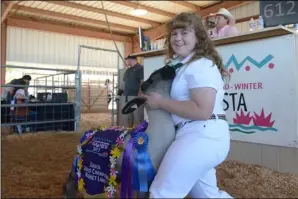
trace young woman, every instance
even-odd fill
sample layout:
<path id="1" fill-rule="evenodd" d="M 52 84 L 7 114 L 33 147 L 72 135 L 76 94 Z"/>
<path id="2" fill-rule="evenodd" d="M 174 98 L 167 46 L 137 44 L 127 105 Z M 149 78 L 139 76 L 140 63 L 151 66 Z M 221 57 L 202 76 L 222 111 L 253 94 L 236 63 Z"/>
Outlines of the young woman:
<path id="1" fill-rule="evenodd" d="M 175 140 L 169 148 L 162 162 L 155 178 L 150 188 L 150 198 L 184 198 L 189 194 L 191 198 L 232 198 L 228 193 L 219 190 L 217 186 L 216 173 L 215 167 L 223 162 L 227 157 L 230 147 L 229 125 L 225 119 L 225 113 L 222 106 L 224 94 L 224 79 L 230 75 L 224 71 L 222 60 L 220 56 L 217 52 L 204 27 L 199 16 L 188 13 L 181 13 L 172 20 L 167 26 L 168 36 L 168 54 L 170 58 L 178 56 L 180 60 L 184 65 L 176 71 L 176 75 L 171 88 L 170 99 L 164 98 L 155 92 L 148 95 L 144 95 L 148 100 L 147 102 L 150 107 L 163 109 L 171 113 L 177 131 Z"/>

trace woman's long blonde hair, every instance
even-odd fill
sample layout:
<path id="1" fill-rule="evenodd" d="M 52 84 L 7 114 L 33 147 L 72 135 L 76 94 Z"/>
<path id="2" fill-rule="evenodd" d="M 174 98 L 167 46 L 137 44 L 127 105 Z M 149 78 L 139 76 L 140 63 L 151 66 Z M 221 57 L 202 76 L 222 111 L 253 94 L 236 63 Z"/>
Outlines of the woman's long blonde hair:
<path id="1" fill-rule="evenodd" d="M 217 65 L 218 68 L 223 78 L 224 79 L 229 78 L 230 74 L 225 70 L 222 59 L 218 52 L 216 50 L 213 42 L 208 35 L 208 34 L 203 24 L 199 15 L 190 13 L 182 13 L 178 15 L 177 15 L 172 21 L 167 24 L 167 32 L 166 45 L 168 50 L 167 54 L 168 58 L 172 58 L 175 53 L 172 48 L 170 43 L 171 33 L 173 30 L 178 29 L 186 29 L 190 27 L 195 31 L 195 34 L 197 39 L 197 43 L 195 47 L 195 54 L 190 61 L 190 62 L 204 57 L 213 61 L 213 64 Z"/>

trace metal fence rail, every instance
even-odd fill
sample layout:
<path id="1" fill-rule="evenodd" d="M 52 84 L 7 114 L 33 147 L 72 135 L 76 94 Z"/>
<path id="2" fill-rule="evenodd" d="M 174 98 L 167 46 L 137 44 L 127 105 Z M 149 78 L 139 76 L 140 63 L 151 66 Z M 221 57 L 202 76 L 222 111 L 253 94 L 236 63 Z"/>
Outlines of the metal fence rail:
<path id="1" fill-rule="evenodd" d="M 14 131 L 21 132 L 30 131 L 47 131 L 52 130 L 79 131 L 81 100 L 81 75 L 80 70 L 69 70 L 49 68 L 5 65 L 1 65 L 1 70 L 5 70 L 7 68 L 12 68 L 15 75 L 12 76 L 20 78 L 26 74 L 31 75 L 32 78 L 29 85 L 13 85 L 9 84 L 3 85 L 1 83 L 2 90 L 8 90 L 13 87 L 17 90 L 28 92 L 26 99 L 5 100 L 5 96 L 2 95 L 1 104 L 1 127 L 14 127 Z M 67 94 L 71 89 L 75 96 L 70 100 Z M 45 78 L 51 78 L 52 82 L 39 81 Z M 60 83 L 54 82 L 59 79 Z"/>
<path id="2" fill-rule="evenodd" d="M 115 93 L 116 89 L 114 88 L 118 88 L 119 83 L 119 79 L 120 61 L 120 57 L 117 50 L 108 49 L 96 47 L 84 45 L 79 45 L 78 52 L 78 68 L 80 68 L 81 57 L 82 49 L 88 49 L 98 51 L 105 51 L 118 54 L 117 59 L 117 73 L 113 73 L 113 79 L 109 81 L 112 84 L 113 90 L 111 98 L 112 107 L 111 114 L 112 122 L 111 120 L 111 125 L 115 125 L 115 118 L 114 120 L 115 114 L 115 108 L 117 111 L 118 107 L 118 102 L 119 101 L 115 100 Z M 83 102 L 83 104 L 89 106 L 93 104 Z M 99 99 L 99 96 L 96 96 L 96 99 Z M 114 106 L 115 104 L 116 108 Z M 89 101 L 90 103 L 90 100 Z"/>
<path id="3" fill-rule="evenodd" d="M 115 122 L 115 106 L 118 110 L 118 103 L 115 99 L 115 93 L 118 87 L 119 81 L 119 76 L 120 58 L 117 50 L 107 49 L 83 45 L 78 45 L 78 51 L 77 70 L 70 70 L 58 68 L 44 67 L 35 67 L 15 65 L 1 65 L 1 70 L 5 70 L 9 68 L 9 74 L 17 79 L 22 77 L 24 75 L 31 75 L 32 79 L 29 86 L 21 85 L 1 85 L 1 89 L 6 91 L 12 87 L 25 90 L 28 89 L 29 97 L 20 104 L 18 101 L 14 104 L 9 101 L 1 101 L 1 126 L 6 127 L 10 126 L 15 128 L 20 126 L 25 128 L 29 126 L 34 128 L 43 125 L 43 130 L 62 130 L 71 125 L 74 131 L 78 131 L 82 107 L 86 109 L 90 112 L 93 107 L 98 106 L 98 101 L 105 101 L 107 106 L 108 104 L 107 94 L 101 94 L 107 90 L 94 92 L 99 88 L 104 89 L 105 85 L 100 82 L 95 83 L 93 82 L 82 82 L 82 73 L 80 69 L 81 53 L 83 48 L 98 51 L 105 51 L 117 54 L 117 72 L 112 75 L 113 80 L 110 79 L 113 89 L 110 105 L 112 104 L 112 126 Z M 29 111 L 25 118 L 20 118 L 20 109 L 25 109 Z M 91 93 L 88 95 L 83 97 L 83 95 L 87 92 Z M 66 95 L 67 101 L 62 96 Z M 106 111 L 110 111 L 108 107 Z"/>

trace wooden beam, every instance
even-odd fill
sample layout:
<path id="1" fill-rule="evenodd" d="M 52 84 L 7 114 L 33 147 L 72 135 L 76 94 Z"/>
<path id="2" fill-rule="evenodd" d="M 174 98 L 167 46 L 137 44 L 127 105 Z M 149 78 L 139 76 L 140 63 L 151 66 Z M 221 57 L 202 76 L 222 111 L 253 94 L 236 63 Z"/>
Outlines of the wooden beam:
<path id="1" fill-rule="evenodd" d="M 255 21 L 255 19 L 258 19 L 259 15 L 253 15 L 251 16 L 238 19 L 236 19 L 236 23 L 240 23 L 242 22 L 249 21 L 252 17 Z"/>
<path id="2" fill-rule="evenodd" d="M 204 8 L 197 12 L 202 18 L 203 18 L 207 16 L 211 13 L 213 13 L 217 12 L 219 8 L 222 8 L 231 9 L 238 6 L 249 3 L 251 1 L 223 1 L 212 6 Z M 166 23 L 155 28 L 149 29 L 151 30 L 144 31 L 144 35 L 149 37 L 152 38 L 156 38 L 161 36 L 159 35 L 165 35 L 166 31 Z M 138 42 L 134 43 L 133 50 L 134 53 L 140 51 L 139 47 L 138 46 Z M 133 37 L 133 41 L 137 41 L 138 39 L 138 35 L 136 35 Z"/>
<path id="3" fill-rule="evenodd" d="M 161 10 L 147 6 L 142 5 L 140 4 L 134 3 L 127 1 L 113 1 L 113 3 L 115 3 L 126 6 L 131 8 L 138 9 L 136 8 L 147 10 L 149 12 L 160 15 L 165 16 L 172 18 L 176 15 L 162 10 Z"/>
<path id="4" fill-rule="evenodd" d="M 200 7 L 186 1 L 170 1 L 173 3 L 186 7 L 191 9 L 195 11 L 201 10 L 200 9 Z"/>
<path id="5" fill-rule="evenodd" d="M 1 26 L 1 65 L 6 65 L 6 51 L 7 47 L 6 49 L 7 39 L 7 25 L 6 23 L 2 23 Z M 6 75 L 6 69 L 5 67 L 1 67 L 1 84 L 5 84 L 6 78 L 5 79 Z M 2 86 L 0 90 L 1 92 L 1 94 L 3 90 Z"/>
<path id="6" fill-rule="evenodd" d="M 109 40 L 113 40 L 128 43 L 132 43 L 132 39 L 131 37 L 118 35 L 113 34 L 113 36 L 112 36 L 108 33 L 83 29 L 72 27 L 62 25 L 47 23 L 41 22 L 37 22 L 30 20 L 26 20 L 14 17 L 9 17 L 7 20 L 7 25 L 12 26 L 30 29 L 40 30 L 59 33 L 66 34 L 75 35 L 79 36 L 96 38 Z"/>
<path id="7" fill-rule="evenodd" d="M 110 32 L 108 29 L 100 27 L 98 27 L 88 24 L 78 24 L 71 21 L 62 21 L 54 20 L 50 18 L 41 18 L 38 16 L 30 15 L 32 16 L 13 15 L 12 15 L 8 17 L 10 18 L 24 20 L 37 22 L 49 24 L 65 26 L 65 27 L 69 27 L 81 29 L 98 32 L 106 33 L 110 34 Z M 113 35 L 116 35 L 130 37 L 134 36 L 135 34 L 127 32 L 122 32 L 115 30 L 112 31 Z"/>
<path id="8" fill-rule="evenodd" d="M 107 29 L 108 27 L 108 26 L 106 22 L 98 20 L 75 16 L 56 12 L 39 9 L 35 8 L 17 5 L 14 7 L 19 10 L 24 11 L 31 13 L 40 15 L 44 16 L 53 17 L 58 17 L 64 19 L 70 20 L 76 22 L 84 23 L 88 23 L 96 25 L 101 25 L 106 26 Z M 114 23 L 109 23 L 111 28 L 119 28 L 128 30 L 132 31 L 137 32 L 137 28 L 132 27 Z"/>
<path id="9" fill-rule="evenodd" d="M 149 24 L 153 27 L 160 25 L 161 24 L 150 20 L 145 19 L 132 16 L 118 13 L 90 6 L 83 5 L 78 3 L 63 1 L 50 1 L 47 3 L 50 3 L 62 6 L 78 9 L 82 10 L 96 13 L 101 14 L 105 14 L 109 16 L 117 17 L 123 19 L 125 19 L 133 21 L 137 21 L 142 23 Z"/>
<path id="10" fill-rule="evenodd" d="M 3 12 L 2 10 L 1 20 L 1 24 L 5 21 L 8 15 L 8 14 L 13 7 L 18 1 L 9 1 L 7 6 L 4 10 Z M 2 3 L 2 6 L 5 5 L 2 1 L 1 5 Z"/>
<path id="11" fill-rule="evenodd" d="M 196 12 L 203 18 L 204 18 L 211 14 L 211 13 L 215 13 L 221 8 L 225 8 L 229 10 L 239 6 L 242 5 L 250 3 L 252 1 L 222 1 L 222 2 L 214 4 L 214 5 L 201 10 L 201 11 Z"/>
<path id="12" fill-rule="evenodd" d="M 125 43 L 125 57 L 126 57 L 131 54 L 132 54 L 132 49 L 133 51 L 132 47 L 132 43 Z"/>

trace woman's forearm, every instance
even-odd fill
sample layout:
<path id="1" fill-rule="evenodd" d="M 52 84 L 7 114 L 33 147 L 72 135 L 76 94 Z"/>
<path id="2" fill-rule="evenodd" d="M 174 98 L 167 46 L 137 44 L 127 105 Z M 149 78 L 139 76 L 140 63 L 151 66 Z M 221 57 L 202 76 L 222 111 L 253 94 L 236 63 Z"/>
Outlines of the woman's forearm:
<path id="1" fill-rule="evenodd" d="M 170 99 L 163 98 L 160 103 L 160 108 L 165 110 L 166 111 L 184 118 L 186 118 L 194 120 L 208 120 L 210 117 L 212 113 L 212 112 L 205 110 L 197 105 L 196 103 L 190 100 L 186 101 L 181 101 Z"/>

